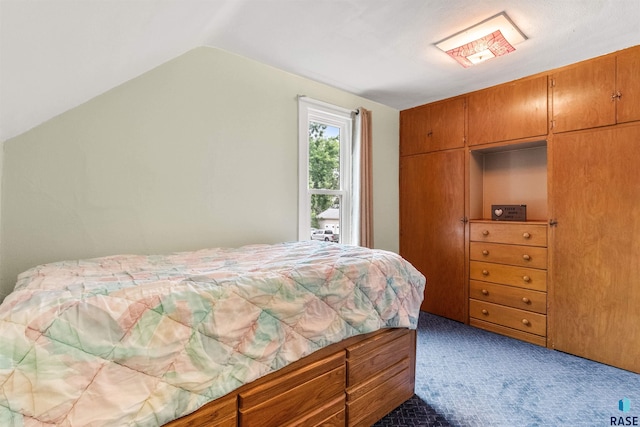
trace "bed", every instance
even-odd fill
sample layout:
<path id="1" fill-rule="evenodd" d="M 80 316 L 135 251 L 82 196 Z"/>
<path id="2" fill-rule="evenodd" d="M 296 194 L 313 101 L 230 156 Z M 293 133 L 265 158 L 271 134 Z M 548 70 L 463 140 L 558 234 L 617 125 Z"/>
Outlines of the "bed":
<path id="1" fill-rule="evenodd" d="M 411 264 L 392 252 L 314 241 L 211 249 L 165 255 L 122 255 L 41 265 L 20 274 L 15 289 L 0 306 L 0 425 L 5 426 L 140 426 L 365 425 L 369 425 L 413 395 L 415 367 L 415 332 L 426 279 Z"/>

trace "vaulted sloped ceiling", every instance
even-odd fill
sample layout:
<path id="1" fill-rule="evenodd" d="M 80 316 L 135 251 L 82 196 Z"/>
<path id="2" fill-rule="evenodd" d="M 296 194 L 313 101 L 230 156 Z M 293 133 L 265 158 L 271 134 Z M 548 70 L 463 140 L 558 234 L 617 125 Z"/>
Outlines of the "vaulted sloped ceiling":
<path id="1" fill-rule="evenodd" d="M 518 78 L 635 45 L 640 44 L 640 0 L 628 0 L 306 0 L 0 0 L 0 142 L 17 135 L 195 47 L 208 46 L 224 49 L 295 74 L 319 81 L 398 109 L 403 109 Z M 436 48 L 433 43 L 504 10 L 529 39 L 511 54 L 465 70 Z"/>

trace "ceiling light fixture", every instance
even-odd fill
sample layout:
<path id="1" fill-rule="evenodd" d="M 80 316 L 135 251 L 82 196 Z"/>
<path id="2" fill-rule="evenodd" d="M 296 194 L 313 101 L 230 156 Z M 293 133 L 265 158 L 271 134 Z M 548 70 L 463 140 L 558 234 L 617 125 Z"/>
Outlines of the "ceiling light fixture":
<path id="1" fill-rule="evenodd" d="M 526 36 L 518 29 L 504 11 L 473 26 L 459 32 L 435 44 L 440 49 L 446 53 L 466 68 L 495 57 L 505 55 L 515 50 L 514 46 L 526 40 Z"/>

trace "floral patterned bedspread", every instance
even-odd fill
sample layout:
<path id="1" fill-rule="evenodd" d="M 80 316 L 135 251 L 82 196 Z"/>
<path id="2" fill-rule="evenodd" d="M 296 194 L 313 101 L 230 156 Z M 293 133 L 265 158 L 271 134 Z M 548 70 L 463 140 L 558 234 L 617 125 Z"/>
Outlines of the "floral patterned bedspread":
<path id="1" fill-rule="evenodd" d="M 158 426 L 187 414 L 242 385 L 278 369 L 318 349 L 349 337 L 387 327 L 416 327 L 426 279 L 406 261 L 392 252 L 321 242 L 296 242 L 273 245 L 254 245 L 233 249 L 211 249 L 160 256 L 125 255 L 47 264 L 30 269 L 20 275 L 14 292 L 0 305 L 0 426 Z"/>

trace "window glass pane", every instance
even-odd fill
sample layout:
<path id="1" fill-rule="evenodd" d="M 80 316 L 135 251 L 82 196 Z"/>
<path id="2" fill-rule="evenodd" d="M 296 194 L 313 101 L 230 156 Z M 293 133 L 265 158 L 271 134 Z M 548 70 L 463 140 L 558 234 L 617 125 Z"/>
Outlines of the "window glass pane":
<path id="1" fill-rule="evenodd" d="M 340 190 L 340 128 L 316 122 L 310 121 L 309 124 L 309 189 L 315 189 Z"/>
<path id="2" fill-rule="evenodd" d="M 340 197 L 335 195 L 311 194 L 311 240 L 322 240 L 327 241 L 340 242 Z"/>

